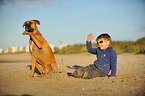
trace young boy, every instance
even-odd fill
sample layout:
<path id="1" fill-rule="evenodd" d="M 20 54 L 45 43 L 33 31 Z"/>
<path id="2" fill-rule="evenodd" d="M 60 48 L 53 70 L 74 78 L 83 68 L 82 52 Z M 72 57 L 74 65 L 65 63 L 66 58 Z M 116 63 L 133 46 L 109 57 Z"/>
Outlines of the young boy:
<path id="1" fill-rule="evenodd" d="M 71 76 L 77 77 L 78 78 L 91 79 L 97 77 L 102 77 L 107 76 L 110 70 L 111 70 L 111 74 L 109 78 L 115 78 L 116 74 L 117 57 L 116 53 L 113 49 L 113 47 L 111 47 L 111 37 L 107 34 L 102 34 L 98 36 L 96 40 L 99 47 L 97 48 L 92 48 L 92 47 L 91 41 L 94 37 L 91 32 L 88 36 L 86 44 L 87 44 L 87 48 L 88 52 L 93 54 L 97 55 L 97 60 L 94 61 L 94 64 L 81 68 L 78 69 L 71 74 Z"/>

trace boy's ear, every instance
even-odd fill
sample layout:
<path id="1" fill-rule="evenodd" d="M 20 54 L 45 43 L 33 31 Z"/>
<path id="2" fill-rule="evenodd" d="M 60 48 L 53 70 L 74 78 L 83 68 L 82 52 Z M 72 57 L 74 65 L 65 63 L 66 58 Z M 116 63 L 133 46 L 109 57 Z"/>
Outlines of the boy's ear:
<path id="1" fill-rule="evenodd" d="M 110 40 L 109 42 L 109 46 L 112 46 L 112 42 Z"/>
<path id="2" fill-rule="evenodd" d="M 32 20 L 35 22 L 40 25 L 40 21 L 36 20 Z"/>

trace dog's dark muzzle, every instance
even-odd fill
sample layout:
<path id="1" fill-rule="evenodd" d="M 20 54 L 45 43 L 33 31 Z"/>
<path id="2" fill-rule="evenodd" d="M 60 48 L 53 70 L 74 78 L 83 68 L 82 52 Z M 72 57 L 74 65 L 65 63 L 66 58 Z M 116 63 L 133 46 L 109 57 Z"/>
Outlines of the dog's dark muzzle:
<path id="1" fill-rule="evenodd" d="M 29 32 L 33 32 L 34 30 L 35 29 L 31 28 L 30 24 L 26 24 L 25 27 L 25 31 Z"/>

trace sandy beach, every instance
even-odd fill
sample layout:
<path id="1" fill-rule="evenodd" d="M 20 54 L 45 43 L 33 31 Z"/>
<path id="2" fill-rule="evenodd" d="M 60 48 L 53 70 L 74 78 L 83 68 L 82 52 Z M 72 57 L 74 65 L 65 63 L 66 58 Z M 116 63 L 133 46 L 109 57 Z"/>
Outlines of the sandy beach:
<path id="1" fill-rule="evenodd" d="M 93 63 L 96 58 L 95 55 L 93 55 L 86 53 L 79 54 L 63 55 L 55 55 L 56 60 L 58 65 L 62 65 L 62 68 L 56 69 L 52 71 L 49 77 L 50 78 L 42 77 L 37 77 L 27 78 L 29 75 L 31 71 L 31 57 L 29 53 L 24 53 L 22 54 L 18 54 L 0 55 L 0 95 L 9 96 L 17 95 L 22 96 L 33 96 L 31 95 L 38 96 L 145 96 L 145 55 L 128 54 L 128 53 L 118 55 L 117 60 L 117 74 L 116 78 L 109 79 L 108 77 L 99 77 L 92 79 L 83 79 L 71 77 L 68 77 L 66 73 L 68 72 L 72 72 L 76 69 L 80 67 L 86 66 Z M 36 72 L 37 74 L 37 69 Z"/>

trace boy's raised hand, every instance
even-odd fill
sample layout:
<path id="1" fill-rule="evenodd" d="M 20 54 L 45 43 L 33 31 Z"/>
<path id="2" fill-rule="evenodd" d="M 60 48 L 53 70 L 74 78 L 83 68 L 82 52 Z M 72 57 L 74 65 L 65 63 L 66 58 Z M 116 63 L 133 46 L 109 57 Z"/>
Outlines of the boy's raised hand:
<path id="1" fill-rule="evenodd" d="M 87 41 L 90 42 L 94 37 L 92 33 L 91 32 L 88 36 Z"/>

